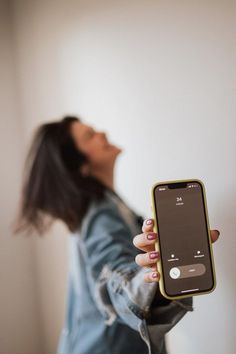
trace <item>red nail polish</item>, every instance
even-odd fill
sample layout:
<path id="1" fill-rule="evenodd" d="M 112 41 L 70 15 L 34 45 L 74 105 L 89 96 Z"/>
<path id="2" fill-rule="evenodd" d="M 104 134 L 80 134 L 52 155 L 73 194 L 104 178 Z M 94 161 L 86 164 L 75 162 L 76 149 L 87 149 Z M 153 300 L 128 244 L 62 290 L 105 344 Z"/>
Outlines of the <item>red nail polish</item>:
<path id="1" fill-rule="evenodd" d="M 159 252 L 155 251 L 153 253 L 152 251 L 149 255 L 150 260 L 151 259 L 155 259 L 159 257 Z"/>
<path id="2" fill-rule="evenodd" d="M 157 272 L 153 272 L 152 275 L 153 278 L 157 278 L 158 277 L 158 273 Z"/>
<path id="3" fill-rule="evenodd" d="M 147 236 L 148 241 L 149 240 L 153 240 L 156 239 L 156 234 L 154 233 L 149 233 Z"/>

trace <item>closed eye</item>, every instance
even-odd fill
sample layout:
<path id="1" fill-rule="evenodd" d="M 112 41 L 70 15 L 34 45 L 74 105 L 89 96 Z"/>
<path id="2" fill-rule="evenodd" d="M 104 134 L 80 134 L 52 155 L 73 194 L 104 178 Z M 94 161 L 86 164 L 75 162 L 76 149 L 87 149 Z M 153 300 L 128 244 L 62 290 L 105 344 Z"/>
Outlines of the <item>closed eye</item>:
<path id="1" fill-rule="evenodd" d="M 95 132 L 93 129 L 91 129 L 87 131 L 84 135 L 84 139 L 86 140 L 92 138 L 94 136 Z"/>

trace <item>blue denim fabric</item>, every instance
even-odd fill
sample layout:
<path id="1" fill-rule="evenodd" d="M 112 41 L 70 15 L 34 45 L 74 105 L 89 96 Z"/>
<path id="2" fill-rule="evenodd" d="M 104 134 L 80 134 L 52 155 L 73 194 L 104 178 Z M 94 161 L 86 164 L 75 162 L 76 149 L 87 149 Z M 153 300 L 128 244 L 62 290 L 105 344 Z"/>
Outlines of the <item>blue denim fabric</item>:
<path id="1" fill-rule="evenodd" d="M 160 293 L 158 283 L 144 283 L 143 276 L 147 269 L 139 267 L 134 261 L 136 254 L 141 253 L 133 245 L 132 240 L 135 235 L 141 233 L 142 218 L 136 214 L 117 196 L 107 190 L 105 200 L 99 203 L 93 202 L 90 207 L 79 231 L 70 235 L 69 261 L 70 261 L 66 315 L 65 323 L 61 335 L 57 354 L 130 354 L 134 353 L 145 354 L 166 354 L 165 334 L 189 311 L 193 311 L 192 302 L 192 297 L 172 301 L 164 299 Z"/>

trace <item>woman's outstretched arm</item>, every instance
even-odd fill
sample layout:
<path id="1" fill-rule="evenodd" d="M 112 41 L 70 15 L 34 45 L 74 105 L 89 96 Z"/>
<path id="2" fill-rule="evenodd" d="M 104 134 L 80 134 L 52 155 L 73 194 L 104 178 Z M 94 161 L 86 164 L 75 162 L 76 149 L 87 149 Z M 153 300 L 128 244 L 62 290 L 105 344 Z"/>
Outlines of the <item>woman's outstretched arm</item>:
<path id="1" fill-rule="evenodd" d="M 154 302 L 156 297 L 160 296 L 158 281 L 158 277 L 151 277 L 150 268 L 147 268 L 147 262 L 151 259 L 148 255 L 153 251 L 146 248 L 141 255 L 137 248 L 142 249 L 142 247 L 154 247 L 154 241 L 145 241 L 146 232 L 151 232 L 151 224 L 148 229 L 143 226 L 143 233 L 136 236 L 132 235 L 128 226 L 124 221 L 116 209 L 103 207 L 99 209 L 90 217 L 89 222 L 80 244 L 83 254 L 86 259 L 88 279 L 90 290 L 96 304 L 108 325 L 111 325 L 116 319 L 136 330 L 139 331 L 141 336 L 147 338 L 156 343 L 160 343 L 163 339 L 165 334 L 189 311 L 193 311 L 192 302 L 192 297 L 180 300 L 168 301 L 164 303 L 161 301 Z"/>

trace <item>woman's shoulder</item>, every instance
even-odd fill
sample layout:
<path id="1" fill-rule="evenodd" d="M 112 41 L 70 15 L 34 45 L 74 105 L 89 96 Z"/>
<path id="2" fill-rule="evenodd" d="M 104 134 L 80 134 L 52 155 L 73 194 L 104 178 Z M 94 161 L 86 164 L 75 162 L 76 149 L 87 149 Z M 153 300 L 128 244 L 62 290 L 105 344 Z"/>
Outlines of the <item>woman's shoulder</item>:
<path id="1" fill-rule="evenodd" d="M 108 218 L 110 215 L 119 217 L 119 210 L 118 206 L 109 194 L 106 191 L 102 200 L 95 200 L 91 201 L 87 211 L 85 215 L 81 224 L 80 230 L 79 234 L 83 234 L 87 231 L 86 230 L 92 221 L 100 215 L 106 215 Z"/>
<path id="2" fill-rule="evenodd" d="M 133 235 L 140 232 L 142 225 L 143 218 L 139 215 L 134 212 L 117 194 L 112 192 L 108 190 L 105 193 L 104 200 L 97 202 L 98 201 L 93 201 L 90 206 L 86 215 L 82 223 L 81 232 L 82 236 L 85 235 L 90 225 L 95 221 L 98 223 L 100 222 L 110 228 L 112 228 L 112 225 L 117 228 L 119 223 L 120 227 L 123 225 L 123 227 L 128 228 Z"/>
<path id="3" fill-rule="evenodd" d="M 115 200 L 109 191 L 105 191 L 103 199 L 98 201 L 96 200 L 92 201 L 89 207 L 86 215 L 85 218 L 89 218 L 88 219 L 95 214 L 102 212 L 105 210 L 107 211 L 110 210 L 114 212 L 118 212 L 118 206 Z"/>

